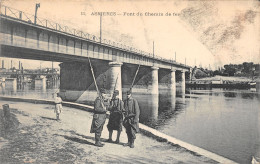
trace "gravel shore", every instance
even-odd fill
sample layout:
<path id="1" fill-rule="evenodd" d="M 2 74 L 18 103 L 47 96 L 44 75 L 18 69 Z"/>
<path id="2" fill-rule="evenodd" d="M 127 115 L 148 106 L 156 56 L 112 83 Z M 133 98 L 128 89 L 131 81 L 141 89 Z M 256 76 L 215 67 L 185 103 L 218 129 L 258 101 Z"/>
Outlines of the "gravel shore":
<path id="1" fill-rule="evenodd" d="M 54 105 L 36 104 L 21 102 L 2 101 L 0 104 L 0 163 L 86 163 L 201 163 L 217 163 L 214 161 L 202 156 L 197 155 L 177 146 L 171 145 L 165 142 L 159 142 L 155 139 L 148 137 L 143 134 L 138 134 L 136 139 L 135 148 L 123 147 L 122 144 L 128 141 L 124 130 L 122 133 L 121 139 L 119 144 L 105 142 L 105 146 L 101 148 L 94 146 L 94 134 L 89 134 L 92 118 L 92 113 L 64 106 L 61 115 L 61 121 L 55 121 Z M 3 123 L 3 114 L 2 105 L 5 104 L 9 104 L 11 111 L 11 119 L 9 128 L 4 128 Z M 101 137 L 103 142 L 108 138 L 108 132 L 106 127 L 107 123 L 106 123 Z M 116 131 L 113 135 L 113 141 L 116 137 Z"/>

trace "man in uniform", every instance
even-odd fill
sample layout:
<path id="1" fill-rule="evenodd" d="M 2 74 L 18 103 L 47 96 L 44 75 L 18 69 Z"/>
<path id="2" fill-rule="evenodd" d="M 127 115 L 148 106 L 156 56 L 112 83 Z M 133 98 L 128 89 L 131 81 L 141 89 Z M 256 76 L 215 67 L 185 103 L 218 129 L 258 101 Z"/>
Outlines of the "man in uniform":
<path id="1" fill-rule="evenodd" d="M 100 96 L 96 98 L 95 102 L 94 103 L 94 113 L 91 128 L 90 133 L 95 133 L 95 145 L 99 147 L 103 147 L 105 145 L 100 142 L 100 140 L 101 134 L 106 120 L 106 116 L 107 108 L 109 104 L 106 101 L 105 95 L 105 91 L 102 87 L 100 91 Z"/>
<path id="2" fill-rule="evenodd" d="M 117 130 L 117 136 L 116 143 L 119 143 L 119 140 L 122 129 L 123 116 L 124 108 L 124 104 L 122 100 L 120 99 L 119 98 L 119 91 L 117 90 L 115 90 L 113 94 L 113 98 L 111 100 L 110 105 L 108 109 L 110 111 L 110 115 L 109 120 L 107 127 L 109 132 L 109 139 L 106 141 L 111 142 L 112 142 L 112 136 L 113 130 Z"/>
<path id="3" fill-rule="evenodd" d="M 132 98 L 131 91 L 131 90 L 127 92 L 127 98 L 124 102 L 125 114 L 126 112 L 125 117 L 123 124 L 126 129 L 126 131 L 128 139 L 128 143 L 124 144 L 124 146 L 130 146 L 130 148 L 134 148 L 134 141 L 136 138 L 136 133 L 140 132 L 139 131 L 139 119 L 140 111 L 138 103 L 136 99 Z"/>

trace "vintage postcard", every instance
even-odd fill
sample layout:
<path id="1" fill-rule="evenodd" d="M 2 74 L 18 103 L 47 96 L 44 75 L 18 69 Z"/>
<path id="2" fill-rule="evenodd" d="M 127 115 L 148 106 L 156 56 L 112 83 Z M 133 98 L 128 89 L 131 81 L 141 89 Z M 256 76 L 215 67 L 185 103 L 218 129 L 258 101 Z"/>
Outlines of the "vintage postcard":
<path id="1" fill-rule="evenodd" d="M 260 53 L 260 0 L 213 0 L 209 1 L 167 0 L 96 0 L 1 0 L 0 6 L 0 163 L 147 163 L 260 163 Z"/>

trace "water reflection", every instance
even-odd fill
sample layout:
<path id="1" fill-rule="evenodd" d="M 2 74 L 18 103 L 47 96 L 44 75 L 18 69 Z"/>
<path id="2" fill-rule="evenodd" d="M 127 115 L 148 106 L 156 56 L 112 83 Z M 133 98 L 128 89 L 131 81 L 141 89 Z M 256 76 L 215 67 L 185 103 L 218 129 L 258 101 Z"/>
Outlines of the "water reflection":
<path id="1" fill-rule="evenodd" d="M 183 104 L 185 104 L 186 99 L 185 98 L 185 94 L 181 94 L 180 97 L 180 101 L 179 102 Z"/>
<path id="2" fill-rule="evenodd" d="M 230 90 L 215 89 L 211 90 L 192 90 L 189 92 L 189 96 L 184 99 L 182 95 L 177 95 L 176 110 L 171 117 L 165 117 L 170 115 L 164 112 L 159 114 L 159 121 L 164 115 L 165 121 L 160 124 L 157 124 L 157 128 L 161 131 L 175 137 L 195 145 L 211 151 L 240 163 L 249 163 L 253 154 L 259 155 L 260 144 L 260 135 L 259 137 L 260 130 L 259 119 L 260 121 L 259 112 L 260 112 L 259 105 L 259 94 L 246 90 Z"/>
<path id="3" fill-rule="evenodd" d="M 141 110 L 140 111 L 140 121 L 143 122 L 147 120 L 153 120 L 153 121 L 157 120 L 158 116 L 159 99 L 159 95 L 157 94 L 147 94 L 145 95 L 141 94 L 143 95 L 134 95 L 134 97 L 138 100 L 138 104 L 139 104 Z"/>
<path id="4" fill-rule="evenodd" d="M 46 82 L 46 80 L 43 84 L 42 80 L 40 83 L 30 82 L 32 83 L 20 83 L 15 85 L 11 85 L 12 87 L 7 83 L 5 82 L 1 84 L 0 89 L 0 94 L 2 95 L 13 96 L 17 97 L 21 96 L 25 98 L 36 98 L 53 99 L 52 97 L 52 93 L 57 92 L 59 89 L 59 82 L 57 79 L 56 81 Z"/>
<path id="5" fill-rule="evenodd" d="M 168 103 L 171 104 L 169 106 L 169 110 L 174 111 L 176 106 L 176 92 L 170 92 L 169 97 Z"/>
<path id="6" fill-rule="evenodd" d="M 46 92 L 46 78 L 44 77 L 38 77 L 40 78 L 35 78 L 35 84 L 34 82 L 35 86 L 35 90 Z"/>
<path id="7" fill-rule="evenodd" d="M 234 90 L 215 89 L 211 90 L 189 90 L 183 95 L 181 90 L 177 91 L 177 95 L 172 93 L 168 90 L 160 90 L 160 94 L 158 97 L 153 95 L 144 95 L 140 94 L 134 96 L 139 102 L 141 110 L 141 122 L 160 131 L 185 141 L 233 160 L 240 163 L 246 163 L 250 162 L 252 155 L 259 155 L 260 142 L 259 105 L 259 94 L 256 93 L 249 90 Z M 157 106 L 157 98 L 159 97 L 159 104 Z"/>
<path id="8" fill-rule="evenodd" d="M 5 81 L 5 88 L 8 92 L 9 91 L 14 94 L 15 93 L 17 92 L 17 80 L 14 78 L 6 78 Z"/>
<path id="9" fill-rule="evenodd" d="M 160 90 L 159 99 L 159 110 L 175 110 L 176 93 L 176 91 L 175 93 L 173 89 L 172 91 L 170 90 Z"/>
<path id="10" fill-rule="evenodd" d="M 241 97 L 244 99 L 254 99 L 256 96 L 257 100 L 259 96 L 258 94 L 253 95 L 255 94 L 249 93 L 241 93 Z"/>
<path id="11" fill-rule="evenodd" d="M 237 93 L 233 92 L 225 92 L 224 95 L 226 97 L 233 97 L 233 98 L 237 96 Z"/>

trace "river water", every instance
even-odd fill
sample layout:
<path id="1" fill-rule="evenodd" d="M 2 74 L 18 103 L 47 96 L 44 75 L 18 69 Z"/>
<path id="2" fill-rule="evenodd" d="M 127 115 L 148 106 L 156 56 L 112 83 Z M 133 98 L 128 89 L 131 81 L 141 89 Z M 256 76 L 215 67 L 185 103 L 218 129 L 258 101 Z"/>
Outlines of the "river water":
<path id="1" fill-rule="evenodd" d="M 189 143 L 223 156 L 240 163 L 250 163 L 253 156 L 260 158 L 260 104 L 259 94 L 254 91 L 246 90 L 225 90 L 221 89 L 203 90 L 186 89 L 188 90 L 185 95 L 181 94 L 173 95 L 169 94 L 166 90 L 160 90 L 160 96 L 136 93 L 133 93 L 133 97 L 138 100 L 141 110 L 140 122 L 152 127 L 164 133 Z M 17 89 L 10 89 L 0 85 L 0 94 L 3 95 L 30 98 L 52 99 L 52 93 L 58 91 L 59 85 L 57 84 L 44 86 L 44 87 L 27 84 Z"/>
<path id="2" fill-rule="evenodd" d="M 142 122 L 162 132 L 179 139 L 210 151 L 233 160 L 240 163 L 250 163 L 253 156 L 260 158 L 260 105 L 259 94 L 246 90 L 233 90 L 213 89 L 211 90 L 190 90 L 190 93 L 186 94 L 185 97 L 182 95 L 178 95 L 174 98 L 166 94 L 160 95 L 158 116 L 153 118 L 152 120 L 142 120 Z M 156 116 L 152 112 L 150 112 L 150 116 Z"/>

